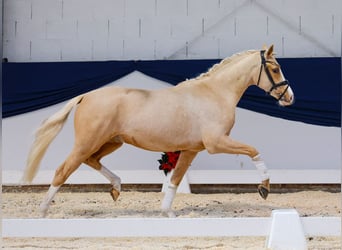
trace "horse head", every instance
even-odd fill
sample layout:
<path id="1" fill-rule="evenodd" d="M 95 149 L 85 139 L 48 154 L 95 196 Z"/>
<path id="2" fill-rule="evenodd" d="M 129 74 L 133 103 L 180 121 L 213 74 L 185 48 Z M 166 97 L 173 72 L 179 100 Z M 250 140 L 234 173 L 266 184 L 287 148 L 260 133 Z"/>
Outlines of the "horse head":
<path id="1" fill-rule="evenodd" d="M 261 64 L 258 79 L 256 85 L 263 89 L 270 95 L 277 99 L 279 104 L 282 106 L 287 106 L 293 104 L 294 100 L 294 95 L 288 80 L 286 80 L 282 72 L 281 67 L 275 58 L 273 51 L 274 47 L 272 44 L 268 49 L 266 48 L 260 51 Z"/>

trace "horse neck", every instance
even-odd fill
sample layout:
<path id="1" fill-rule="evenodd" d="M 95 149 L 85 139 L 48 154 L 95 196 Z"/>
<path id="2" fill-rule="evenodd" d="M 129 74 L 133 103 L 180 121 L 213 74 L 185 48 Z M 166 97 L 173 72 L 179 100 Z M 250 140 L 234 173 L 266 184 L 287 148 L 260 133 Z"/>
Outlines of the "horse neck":
<path id="1" fill-rule="evenodd" d="M 233 99 L 237 104 L 245 91 L 248 87 L 254 83 L 253 76 L 260 64 L 259 60 L 258 62 L 255 52 L 254 54 L 247 55 L 243 58 L 240 59 L 236 59 L 240 61 L 235 62 L 225 65 L 213 75 L 208 77 L 207 85 L 211 87 L 215 91 L 220 94 Z"/>

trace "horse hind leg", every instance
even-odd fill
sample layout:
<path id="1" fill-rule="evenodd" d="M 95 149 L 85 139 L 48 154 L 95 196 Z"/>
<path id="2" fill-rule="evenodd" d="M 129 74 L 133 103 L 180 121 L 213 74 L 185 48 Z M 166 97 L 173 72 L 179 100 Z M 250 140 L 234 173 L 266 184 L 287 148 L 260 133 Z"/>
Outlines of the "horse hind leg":
<path id="1" fill-rule="evenodd" d="M 120 177 L 116 175 L 100 163 L 101 158 L 111 153 L 123 145 L 122 144 L 121 142 L 117 142 L 113 140 L 106 143 L 95 153 L 84 162 L 86 164 L 98 171 L 107 179 L 109 180 L 112 185 L 112 189 L 110 191 L 111 196 L 115 202 L 117 200 L 120 194 L 121 190 L 121 181 Z"/>
<path id="2" fill-rule="evenodd" d="M 60 187 L 61 186 L 58 186 L 56 187 L 51 184 L 48 191 L 43 200 L 41 204 L 40 205 L 40 209 L 41 215 L 42 217 L 46 217 L 49 207 Z"/>
<path id="3" fill-rule="evenodd" d="M 40 210 L 42 214 L 43 217 L 45 217 L 52 201 L 59 189 L 65 182 L 70 175 L 79 167 L 82 162 L 82 155 L 74 150 L 65 161 L 64 163 L 60 165 L 58 169 L 56 171 L 52 182 L 47 193 L 40 206 Z"/>
<path id="4" fill-rule="evenodd" d="M 79 149 L 74 149 L 69 156 L 65 161 L 56 171 L 52 182 L 47 193 L 40 206 L 40 210 L 43 217 L 45 217 L 52 201 L 59 189 L 65 182 L 68 178 L 81 164 L 83 162 L 96 169 L 108 179 L 109 179 L 113 186 L 111 193 L 114 200 L 118 199 L 121 189 L 121 179 L 99 163 L 99 161 L 103 156 L 108 154 L 120 147 L 123 143 L 105 143 L 97 152 L 87 159 L 85 152 Z"/>
<path id="5" fill-rule="evenodd" d="M 121 178 L 112 172 L 107 168 L 100 163 L 101 162 L 94 160 L 96 159 L 89 158 L 86 162 L 86 164 L 92 167 L 98 171 L 108 180 L 109 180 L 112 186 L 110 193 L 113 200 L 116 201 L 118 198 L 120 194 L 121 190 Z M 96 166 L 96 167 L 93 166 L 97 165 Z"/>

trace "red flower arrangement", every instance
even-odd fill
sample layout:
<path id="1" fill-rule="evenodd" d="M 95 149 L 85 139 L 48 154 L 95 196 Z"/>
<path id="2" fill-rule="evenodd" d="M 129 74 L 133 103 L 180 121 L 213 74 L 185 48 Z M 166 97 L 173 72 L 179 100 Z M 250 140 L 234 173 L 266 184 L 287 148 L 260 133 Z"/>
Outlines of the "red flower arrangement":
<path id="1" fill-rule="evenodd" d="M 160 164 L 159 169 L 164 171 L 165 175 L 173 169 L 174 169 L 178 160 L 180 153 L 180 151 L 175 151 L 177 152 L 164 152 L 162 155 L 161 159 L 158 160 L 158 161 Z"/>

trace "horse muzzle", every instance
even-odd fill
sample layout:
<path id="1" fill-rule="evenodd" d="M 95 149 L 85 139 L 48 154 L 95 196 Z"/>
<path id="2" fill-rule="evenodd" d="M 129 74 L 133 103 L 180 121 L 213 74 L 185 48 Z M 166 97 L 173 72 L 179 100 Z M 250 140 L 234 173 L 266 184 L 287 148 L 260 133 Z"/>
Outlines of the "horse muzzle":
<path id="1" fill-rule="evenodd" d="M 284 106 L 288 106 L 293 104 L 295 100 L 293 92 L 290 86 L 288 84 L 287 87 L 283 94 L 281 96 L 278 100 L 279 105 Z"/>

